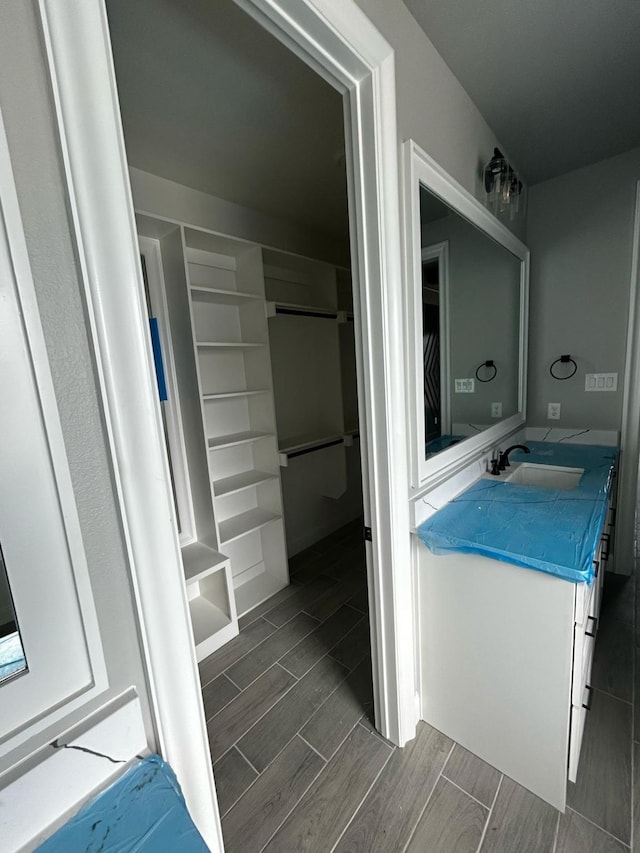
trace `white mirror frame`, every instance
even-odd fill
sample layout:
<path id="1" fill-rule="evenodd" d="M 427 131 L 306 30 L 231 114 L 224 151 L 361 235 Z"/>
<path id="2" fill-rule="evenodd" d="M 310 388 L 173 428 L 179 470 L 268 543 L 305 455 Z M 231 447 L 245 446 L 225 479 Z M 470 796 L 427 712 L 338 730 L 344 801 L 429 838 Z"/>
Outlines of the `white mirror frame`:
<path id="1" fill-rule="evenodd" d="M 529 249 L 473 196 L 444 170 L 412 140 L 403 142 L 403 195 L 405 275 L 407 286 L 407 360 L 413 375 L 409 377 L 409 447 L 412 497 L 428 490 L 454 471 L 462 468 L 524 426 L 526 419 L 526 382 L 528 314 Z M 424 450 L 424 404 L 423 400 L 421 236 L 419 190 L 421 184 L 451 208 L 520 260 L 519 374 L 517 413 L 426 460 Z"/>

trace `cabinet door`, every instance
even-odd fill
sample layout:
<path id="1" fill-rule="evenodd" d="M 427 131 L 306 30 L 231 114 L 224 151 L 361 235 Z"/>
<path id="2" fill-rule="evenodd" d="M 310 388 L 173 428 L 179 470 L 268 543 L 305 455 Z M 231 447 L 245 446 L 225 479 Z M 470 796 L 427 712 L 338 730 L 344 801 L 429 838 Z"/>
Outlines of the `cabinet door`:
<path id="1" fill-rule="evenodd" d="M 590 686 L 586 686 L 584 690 L 580 701 L 577 706 L 572 706 L 571 711 L 571 726 L 569 748 L 568 777 L 569 781 L 575 783 L 577 776 L 582 742 L 586 718 L 590 705 L 590 701 L 592 689 Z"/>

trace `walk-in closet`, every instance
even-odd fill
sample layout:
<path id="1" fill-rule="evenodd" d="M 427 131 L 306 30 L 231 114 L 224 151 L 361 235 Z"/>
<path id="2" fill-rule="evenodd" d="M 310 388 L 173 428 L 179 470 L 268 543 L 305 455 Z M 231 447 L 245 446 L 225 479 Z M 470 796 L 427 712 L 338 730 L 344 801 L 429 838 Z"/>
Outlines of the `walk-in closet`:
<path id="1" fill-rule="evenodd" d="M 361 538 L 363 497 L 356 369 L 357 330 L 353 312 L 342 103 L 340 95 L 229 0 L 194 3 L 108 0 L 107 6 L 156 369 L 186 586 L 198 661 L 202 662 L 229 642 L 267 600 L 292 586 L 289 567 L 304 563 L 344 527 Z"/>

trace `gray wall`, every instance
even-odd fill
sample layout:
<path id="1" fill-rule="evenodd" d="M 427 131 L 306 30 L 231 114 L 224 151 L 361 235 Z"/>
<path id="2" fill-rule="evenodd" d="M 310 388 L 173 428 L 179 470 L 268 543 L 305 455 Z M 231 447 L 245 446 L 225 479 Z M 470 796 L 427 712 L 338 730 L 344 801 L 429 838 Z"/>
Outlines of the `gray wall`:
<path id="1" fill-rule="evenodd" d="M 484 196 L 481 180 L 482 168 L 492 156 L 494 145 L 503 148 L 473 102 L 401 0 L 355 0 L 394 49 L 396 65 L 396 83 L 399 142 L 412 138 L 451 175 L 473 195 L 482 200 Z M 504 223 L 523 240 L 527 221 L 524 217 L 518 223 Z"/>
<path id="2" fill-rule="evenodd" d="M 572 428 L 619 429 L 621 420 L 630 281 L 635 185 L 640 176 L 640 148 L 542 183 L 530 188 L 527 239 L 531 252 L 530 320 L 528 389 L 528 424 L 535 426 L 560 426 Z M 619 372 L 618 392 L 584 392 L 586 372 Z M 570 381 L 555 381 L 549 374 L 549 364 L 565 352 L 571 354 L 578 362 L 578 373 Z M 547 421 L 547 402 L 560 402 L 562 407 L 560 421 Z"/>
<path id="3" fill-rule="evenodd" d="M 147 692 L 124 541 L 120 523 L 95 370 L 86 322 L 85 309 L 66 204 L 61 160 L 35 4 L 25 1 L 0 4 L 0 100 L 18 192 L 26 238 L 77 506 L 111 687 L 119 691 L 132 684 L 137 688 L 149 722 Z M 60 722 L 61 731 L 70 720 Z"/>

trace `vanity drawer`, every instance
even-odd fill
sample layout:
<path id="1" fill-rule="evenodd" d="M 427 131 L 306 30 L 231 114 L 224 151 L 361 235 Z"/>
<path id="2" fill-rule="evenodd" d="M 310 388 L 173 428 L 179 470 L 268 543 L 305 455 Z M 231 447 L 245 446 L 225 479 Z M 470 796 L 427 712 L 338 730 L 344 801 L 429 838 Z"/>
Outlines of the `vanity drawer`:
<path id="1" fill-rule="evenodd" d="M 604 573 L 604 568 L 600 558 L 601 556 L 601 541 L 596 550 L 594 557 L 594 575 L 591 584 L 579 584 L 576 588 L 576 596 L 575 619 L 576 625 L 580 625 L 584 626 L 587 620 L 591 616 L 596 615 L 599 609 L 600 595 L 599 593 L 601 586 Z"/>
<path id="2" fill-rule="evenodd" d="M 595 636 L 597 629 L 596 616 L 589 616 L 585 625 L 581 626 L 576 625 L 574 631 L 574 641 L 572 675 L 572 688 L 571 699 L 572 705 L 576 707 L 582 705 L 585 685 L 589 682 L 595 644 Z"/>
<path id="3" fill-rule="evenodd" d="M 582 700 L 579 707 L 572 706 L 571 713 L 568 765 L 568 780 L 575 783 L 577 776 L 581 748 L 587 712 L 589 711 L 592 695 L 592 688 L 586 685 Z"/>
<path id="4" fill-rule="evenodd" d="M 610 535 L 605 532 L 600 539 L 594 555 L 594 577 L 590 585 L 582 584 L 576 584 L 575 617 L 576 625 L 585 625 L 586 620 L 591 616 L 597 616 L 599 612 L 605 570 L 609 551 Z"/>
<path id="5" fill-rule="evenodd" d="M 590 585 L 584 583 L 576 584 L 575 615 L 575 621 L 576 625 L 584 626 L 589 615 L 592 615 L 592 611 L 596 603 L 594 596 L 601 570 L 598 566 L 597 570 L 598 576 L 594 578 Z"/>

